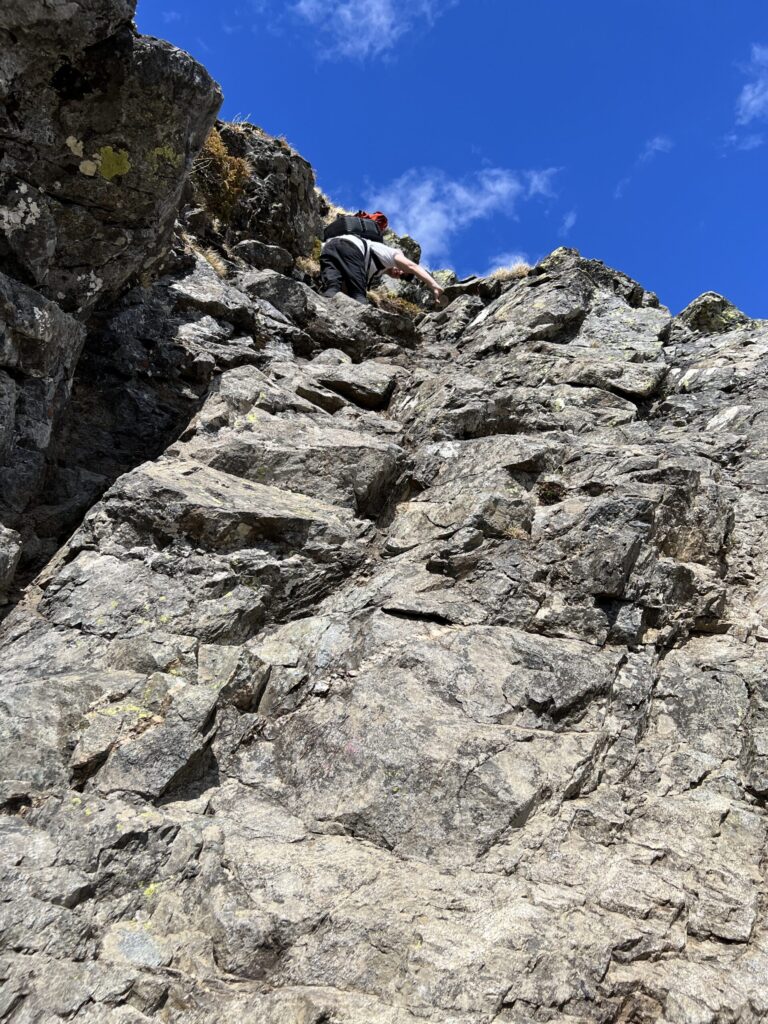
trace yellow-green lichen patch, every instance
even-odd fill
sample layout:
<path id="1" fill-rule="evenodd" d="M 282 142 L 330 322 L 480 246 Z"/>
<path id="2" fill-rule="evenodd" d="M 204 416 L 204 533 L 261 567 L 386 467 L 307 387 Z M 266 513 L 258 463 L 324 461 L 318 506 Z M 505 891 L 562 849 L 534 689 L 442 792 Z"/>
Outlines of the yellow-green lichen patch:
<path id="1" fill-rule="evenodd" d="M 128 152 L 122 149 L 115 151 L 112 146 L 105 146 L 100 149 L 98 154 L 99 160 L 99 173 L 105 180 L 110 181 L 117 177 L 125 175 L 130 171 L 132 166 L 130 160 Z"/>
<path id="2" fill-rule="evenodd" d="M 104 716 L 110 718 L 114 718 L 124 716 L 134 716 L 140 720 L 146 719 L 152 717 L 152 712 L 145 707 L 139 705 L 128 703 L 116 703 L 105 707 L 96 709 L 92 712 L 88 712 L 86 717 Z"/>
<path id="3" fill-rule="evenodd" d="M 180 168 L 183 159 L 182 154 L 176 152 L 170 145 L 166 144 L 167 145 L 155 147 L 149 154 L 149 160 L 156 174 L 167 165 L 173 168 Z"/>

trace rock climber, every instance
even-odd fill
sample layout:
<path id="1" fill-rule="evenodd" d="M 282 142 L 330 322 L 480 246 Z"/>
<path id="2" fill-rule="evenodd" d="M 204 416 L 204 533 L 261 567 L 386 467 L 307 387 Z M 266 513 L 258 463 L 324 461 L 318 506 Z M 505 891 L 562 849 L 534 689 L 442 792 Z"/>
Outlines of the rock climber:
<path id="1" fill-rule="evenodd" d="M 367 291 L 377 283 L 382 274 L 395 278 L 417 277 L 430 289 L 436 302 L 440 302 L 443 296 L 443 289 L 427 271 L 410 259 L 400 250 L 368 237 L 363 237 L 357 233 L 343 233 L 327 239 L 322 246 L 320 261 L 323 295 L 330 298 L 342 291 L 357 302 L 368 304 Z M 384 213 L 377 212 L 365 218 L 375 223 L 380 238 L 389 223 Z M 344 217 L 344 221 L 350 223 L 358 218 Z"/>

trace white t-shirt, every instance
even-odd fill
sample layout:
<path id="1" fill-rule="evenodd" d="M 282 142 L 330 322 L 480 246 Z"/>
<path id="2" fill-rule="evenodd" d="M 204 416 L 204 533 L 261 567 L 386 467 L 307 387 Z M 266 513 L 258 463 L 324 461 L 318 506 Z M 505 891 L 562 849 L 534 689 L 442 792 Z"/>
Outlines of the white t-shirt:
<path id="1" fill-rule="evenodd" d="M 366 272 L 369 283 L 376 276 L 384 270 L 389 269 L 395 266 L 395 257 L 403 254 L 396 249 L 379 242 L 364 240 L 358 236 L 350 234 L 345 234 L 337 237 L 341 240 L 351 242 L 363 252 L 367 258 Z M 377 260 L 370 259 L 369 252 L 375 253 Z"/>

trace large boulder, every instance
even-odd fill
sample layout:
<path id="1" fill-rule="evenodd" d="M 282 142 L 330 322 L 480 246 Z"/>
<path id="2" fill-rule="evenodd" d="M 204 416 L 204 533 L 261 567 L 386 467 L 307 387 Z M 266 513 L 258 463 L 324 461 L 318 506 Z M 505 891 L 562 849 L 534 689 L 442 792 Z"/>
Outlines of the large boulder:
<path id="1" fill-rule="evenodd" d="M 311 253 L 321 229 L 320 200 L 315 188 L 315 177 L 311 167 L 284 139 L 271 137 L 256 126 L 245 123 L 232 124 L 220 123 L 218 129 L 222 143 L 231 158 L 245 161 L 248 173 L 243 182 L 242 191 L 228 212 L 225 226 L 228 239 L 234 242 L 253 239 L 269 245 L 281 247 L 293 256 L 305 256 Z"/>
<path id="2" fill-rule="evenodd" d="M 10 0 L 0 13 L 0 95 L 4 101 L 0 124 L 4 142 L 0 165 L 0 267 L 72 311 L 85 311 L 106 295 L 115 294 L 130 277 L 151 266 L 167 245 L 187 172 L 210 127 L 221 102 L 221 92 L 202 67 L 188 55 L 159 40 L 137 36 L 131 24 L 134 0 L 92 0 L 77 4 L 39 0 Z"/>

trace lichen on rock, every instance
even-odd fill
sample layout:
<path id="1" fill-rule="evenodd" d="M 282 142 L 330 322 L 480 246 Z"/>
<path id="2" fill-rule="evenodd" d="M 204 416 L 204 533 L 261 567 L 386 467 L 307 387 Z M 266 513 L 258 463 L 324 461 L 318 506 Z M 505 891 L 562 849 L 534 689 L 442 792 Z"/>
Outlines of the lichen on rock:
<path id="1" fill-rule="evenodd" d="M 0 63 L 6 109 L 16 112 L 3 123 L 4 145 L 0 163 L 0 208 L 14 209 L 16 196 L 25 189 L 26 202 L 38 205 L 40 214 L 5 230 L 0 243 L 0 263 L 12 267 L 15 275 L 72 311 L 88 312 L 100 298 L 114 297 L 128 280 L 161 256 L 168 245 L 186 174 L 212 123 L 222 98 L 217 86 L 191 57 L 163 42 L 138 36 L 130 23 L 136 0 L 89 0 L 85 4 L 45 3 L 41 0 L 7 0 L 0 23 L 0 49 L 11 54 Z M 147 167 L 159 152 L 180 154 L 179 160 L 166 160 L 166 173 L 151 178 Z M 97 267 L 102 284 L 97 294 L 82 286 L 81 268 Z M 80 173 L 67 174 L 69 165 Z"/>
<path id="2" fill-rule="evenodd" d="M 86 258 L 78 211 L 72 228 L 34 184 L 8 172 L 0 284 L 0 587 L 0 729 L 1 1021 L 319 1024 L 548 1024 L 724 1024 L 768 1019 L 765 850 L 768 837 L 768 663 L 766 505 L 768 501 L 768 327 L 708 292 L 675 318 L 638 281 L 562 247 L 525 272 L 451 283 L 449 305 L 415 315 L 317 295 L 297 261 L 312 250 L 324 210 L 308 163 L 254 126 L 218 124 L 220 166 L 242 160 L 239 190 L 215 210 L 201 167 L 178 205 L 185 170 L 208 130 L 217 91 L 184 54 L 132 35 L 128 2 L 11 3 L 0 12 L 0 33 L 13 30 L 22 44 L 0 60 L 4 87 L 19 90 L 29 119 L 40 82 L 27 60 L 33 44 L 67 55 L 57 81 L 77 122 L 57 139 L 57 167 L 117 205 L 144 187 L 184 229 L 138 237 L 126 221 Z M 171 89 L 161 103 L 207 97 L 203 118 L 154 125 L 147 139 L 83 128 L 143 96 L 130 66 L 137 47 Z M 161 245 L 163 263 L 125 288 L 104 267 L 107 248 L 142 268 Z M 106 47 L 126 76 L 93 92 L 89 47 Z M 77 167 L 91 158 L 100 172 L 81 182 Z M 25 223 L 34 203 L 43 227 Z"/>

